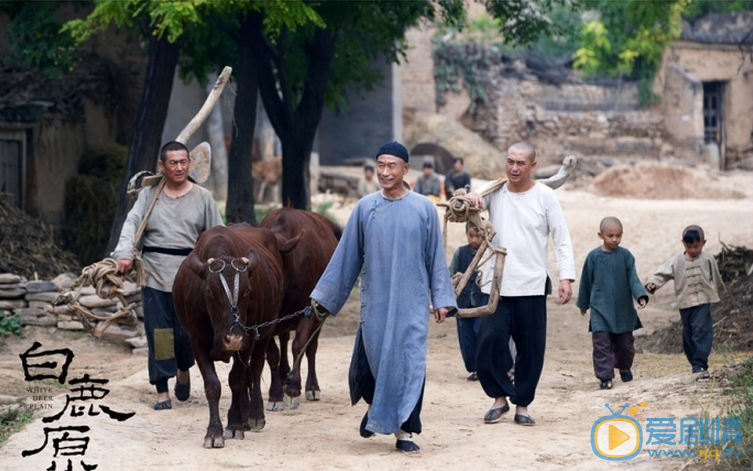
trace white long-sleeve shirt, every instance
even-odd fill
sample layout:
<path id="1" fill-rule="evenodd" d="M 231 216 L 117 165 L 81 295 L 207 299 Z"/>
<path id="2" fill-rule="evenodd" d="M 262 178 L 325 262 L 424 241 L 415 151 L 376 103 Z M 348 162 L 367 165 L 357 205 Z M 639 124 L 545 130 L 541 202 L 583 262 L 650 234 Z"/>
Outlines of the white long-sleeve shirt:
<path id="1" fill-rule="evenodd" d="M 548 240 L 551 233 L 560 280 L 575 280 L 575 268 L 572 242 L 561 207 L 552 189 L 540 183 L 536 183 L 532 188 L 524 192 L 518 193 L 509 191 L 506 185 L 484 198 L 484 206 L 488 211 L 490 221 L 498 232 L 492 241 L 493 248 L 503 247 L 507 249 L 501 289 L 501 295 L 510 297 L 544 295 L 547 274 L 548 250 Z M 488 294 L 491 290 L 491 283 L 494 266 L 493 259 L 482 267 L 483 278 L 482 291 Z"/>

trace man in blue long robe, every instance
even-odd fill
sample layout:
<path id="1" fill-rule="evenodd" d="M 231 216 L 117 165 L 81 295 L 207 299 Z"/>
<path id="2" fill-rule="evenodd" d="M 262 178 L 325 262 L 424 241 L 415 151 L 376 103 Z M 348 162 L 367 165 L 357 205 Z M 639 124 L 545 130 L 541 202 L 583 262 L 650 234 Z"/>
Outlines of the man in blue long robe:
<path id="1" fill-rule="evenodd" d="M 366 196 L 358 201 L 330 263 L 311 295 L 315 308 L 335 314 L 341 309 L 360 274 L 361 314 L 350 371 L 351 397 L 354 405 L 361 397 L 371 405 L 361 424 L 360 434 L 367 438 L 375 433 L 396 434 L 396 448 L 406 452 L 416 452 L 420 449 L 412 440 L 412 434 L 421 432 L 420 414 L 425 380 L 430 300 L 436 322 L 443 322 L 448 311 L 457 307 L 446 264 L 439 221 L 435 205 L 427 198 L 405 188 L 402 180 L 409 170 L 408 152 L 400 143 L 392 142 L 381 147 L 377 153 L 377 170 L 381 191 Z"/>

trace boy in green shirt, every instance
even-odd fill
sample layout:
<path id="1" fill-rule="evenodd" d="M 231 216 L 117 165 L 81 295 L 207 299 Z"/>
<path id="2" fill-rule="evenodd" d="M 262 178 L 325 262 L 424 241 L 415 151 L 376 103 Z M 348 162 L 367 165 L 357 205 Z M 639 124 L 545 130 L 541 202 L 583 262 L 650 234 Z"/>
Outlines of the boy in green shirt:
<path id="1" fill-rule="evenodd" d="M 601 220 L 598 236 L 603 242 L 602 246 L 592 250 L 586 258 L 582 272 L 577 303 L 582 315 L 590 308 L 589 330 L 592 334 L 594 371 L 600 382 L 600 389 L 609 389 L 613 388 L 614 369 L 619 368 L 622 382 L 632 381 L 633 377 L 631 370 L 635 354 L 633 330 L 643 327 L 632 302 L 634 298 L 642 309 L 648 303 L 648 295 L 636 273 L 634 257 L 628 250 L 619 246 L 623 233 L 623 227 L 618 218 L 607 217 Z"/>

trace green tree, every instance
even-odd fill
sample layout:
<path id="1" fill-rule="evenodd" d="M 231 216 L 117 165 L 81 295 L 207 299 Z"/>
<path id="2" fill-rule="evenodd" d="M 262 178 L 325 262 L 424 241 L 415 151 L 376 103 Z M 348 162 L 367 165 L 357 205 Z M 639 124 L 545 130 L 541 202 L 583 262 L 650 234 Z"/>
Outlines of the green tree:
<path id="1" fill-rule="evenodd" d="M 229 221 L 254 221 L 252 182 L 250 178 L 250 142 L 253 138 L 257 93 L 255 64 L 248 48 L 249 29 L 262 28 L 272 37 L 283 28 L 295 28 L 298 24 L 308 22 L 321 23 L 313 12 L 301 2 L 280 0 L 267 2 L 240 1 L 208 2 L 201 0 L 189 0 L 182 2 L 165 2 L 153 0 L 132 0 L 128 1 L 102 0 L 96 2 L 94 10 L 84 19 L 70 21 L 65 27 L 80 43 L 111 25 L 119 27 L 137 29 L 149 42 L 149 58 L 143 93 L 129 148 L 129 156 L 118 209 L 112 228 L 108 251 L 115 247 L 130 204 L 125 191 L 127 180 L 139 170 L 154 170 L 176 67 L 180 59 L 182 77 L 194 76 L 204 81 L 208 70 L 216 70 L 229 63 L 238 69 L 236 77 L 238 94 L 236 101 L 237 138 L 229 156 L 229 171 L 227 215 Z M 262 10 L 266 13 L 262 21 L 249 20 L 249 15 Z"/>
<path id="2" fill-rule="evenodd" d="M 71 36 L 59 34 L 62 23 L 56 14 L 56 9 L 67 2 L 26 2 L 0 1 L 0 14 L 7 15 L 9 20 L 5 37 L 9 49 L 3 61 L 6 65 L 22 68 L 32 68 L 40 71 L 47 76 L 57 76 L 71 70 L 79 59 L 78 50 Z"/>
<path id="3" fill-rule="evenodd" d="M 665 49 L 680 36 L 682 14 L 690 3 L 690 0 L 671 0 L 656 2 L 634 0 L 618 1 L 599 0 L 582 2 L 582 6 L 598 16 L 583 25 L 580 39 L 581 45 L 574 55 L 574 67 L 582 69 L 586 74 L 619 77 L 640 81 L 643 102 L 651 100 L 650 89 L 653 78 L 660 65 Z"/>

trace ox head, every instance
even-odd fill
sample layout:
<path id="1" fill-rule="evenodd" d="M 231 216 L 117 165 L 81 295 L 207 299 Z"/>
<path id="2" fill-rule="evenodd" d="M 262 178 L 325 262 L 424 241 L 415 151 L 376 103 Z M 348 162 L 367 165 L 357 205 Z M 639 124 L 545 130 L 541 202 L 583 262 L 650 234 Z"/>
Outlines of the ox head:
<path id="1" fill-rule="evenodd" d="M 212 351 L 214 357 L 226 357 L 228 353 L 236 352 L 245 349 L 248 345 L 248 327 L 247 322 L 251 315 L 253 291 L 251 277 L 259 262 L 256 254 L 252 249 L 244 258 L 224 257 L 210 258 L 204 263 L 193 252 L 189 257 L 189 265 L 192 272 L 204 281 L 204 297 L 211 324 L 214 332 L 214 339 Z"/>

